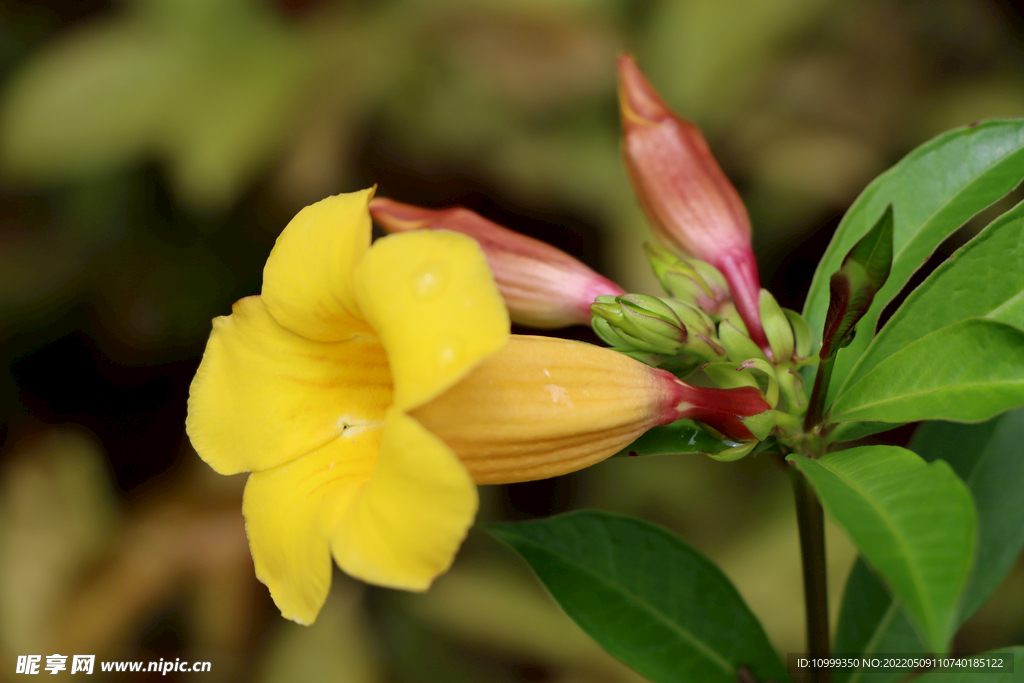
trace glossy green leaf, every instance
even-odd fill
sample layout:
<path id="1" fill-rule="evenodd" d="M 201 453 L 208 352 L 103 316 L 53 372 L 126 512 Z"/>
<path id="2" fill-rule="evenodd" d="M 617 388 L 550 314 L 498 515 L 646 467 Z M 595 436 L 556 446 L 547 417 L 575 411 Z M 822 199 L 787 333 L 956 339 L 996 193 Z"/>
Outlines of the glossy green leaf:
<path id="1" fill-rule="evenodd" d="M 846 385 L 853 384 L 888 356 L 929 333 L 968 317 L 978 317 L 999 320 L 1024 329 L 1024 204 L 1020 204 L 997 219 L 976 237 L 949 258 L 912 293 L 867 348 L 846 379 Z"/>
<path id="2" fill-rule="evenodd" d="M 863 420 L 899 423 L 934 419 L 978 423 L 999 413 L 1024 404 L 1024 331 L 1002 322 L 979 318 L 968 318 L 939 329 L 909 344 L 886 358 L 837 397 L 829 417 L 831 421 Z"/>
<path id="3" fill-rule="evenodd" d="M 868 233 L 856 243 L 845 258 L 841 267 L 830 277 L 830 299 L 824 327 L 821 354 L 822 361 L 829 359 L 840 349 L 849 345 L 853 340 L 856 325 L 868 311 L 877 293 L 883 286 L 890 272 L 893 255 L 893 237 L 894 221 L 892 205 L 888 205 L 882 216 Z"/>
<path id="4" fill-rule="evenodd" d="M 892 446 L 867 446 L 827 455 L 817 461 L 793 454 L 788 457 L 808 478 L 831 515 L 847 532 L 864 557 L 883 577 L 912 617 L 926 644 L 936 653 L 946 652 L 957 623 L 957 606 L 971 569 L 976 535 L 976 517 L 970 493 L 948 464 L 941 461 L 929 464 L 911 451 Z"/>
<path id="5" fill-rule="evenodd" d="M 1019 494 L 1024 487 L 1024 410 L 1016 410 L 984 424 L 968 425 L 935 422 L 922 425 L 909 446 L 927 461 L 944 459 L 966 483 L 974 498 L 978 517 L 978 540 L 976 565 L 963 598 L 959 619 L 961 624 L 981 607 L 1013 566 L 1024 547 L 1024 501 Z M 913 635 L 898 603 L 891 600 L 879 580 L 858 560 L 847 583 L 836 638 L 836 651 L 846 653 L 924 652 L 926 648 L 919 642 L 914 644 Z M 900 672 L 864 672 L 862 676 L 849 679 L 875 683 L 898 679 Z M 837 683 L 843 683 L 845 676 L 837 675 Z"/>
<path id="6" fill-rule="evenodd" d="M 894 205 L 896 221 L 894 231 L 894 258 L 889 278 L 859 325 L 863 331 L 837 359 L 829 400 L 834 396 L 855 362 L 870 342 L 879 316 L 888 301 L 893 298 L 936 247 L 968 219 L 1013 189 L 1024 176 L 1024 119 L 988 122 L 947 132 L 919 147 L 869 185 L 845 215 L 816 271 L 803 312 L 815 337 L 820 339 L 829 300 L 829 280 L 853 245 L 867 233 L 888 204 Z"/>
<path id="7" fill-rule="evenodd" d="M 1014 646 L 970 656 L 966 658 L 983 659 L 988 655 L 1000 655 L 1011 654 L 1014 659 L 1013 672 L 964 672 L 943 670 L 927 673 L 915 679 L 916 683 L 1012 683 L 1024 679 L 1024 646 Z"/>
<path id="8" fill-rule="evenodd" d="M 485 526 L 488 531 L 514 548 L 531 566 L 562 608 L 607 651 L 655 683 L 735 683 L 740 666 L 749 666 L 757 680 L 790 681 L 790 677 L 757 620 L 725 575 L 710 561 L 667 530 L 635 518 L 593 511 L 571 513 L 543 520 Z"/>
<path id="9" fill-rule="evenodd" d="M 721 441 L 709 435 L 694 422 L 690 420 L 680 420 L 670 424 L 652 428 L 614 457 L 680 454 L 689 453 L 699 453 L 715 455 L 734 448 L 741 444 L 731 441 Z"/>

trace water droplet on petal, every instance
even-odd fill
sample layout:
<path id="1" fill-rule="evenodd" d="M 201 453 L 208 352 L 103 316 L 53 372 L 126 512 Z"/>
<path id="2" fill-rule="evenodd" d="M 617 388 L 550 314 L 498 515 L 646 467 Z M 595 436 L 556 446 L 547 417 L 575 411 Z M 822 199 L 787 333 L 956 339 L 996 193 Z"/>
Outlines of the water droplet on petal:
<path id="1" fill-rule="evenodd" d="M 463 352 L 463 343 L 459 338 L 452 336 L 443 336 L 438 341 L 437 359 L 440 370 L 444 370 L 461 359 Z"/>
<path id="2" fill-rule="evenodd" d="M 413 278 L 413 291 L 415 296 L 420 299 L 429 299 L 434 298 L 442 292 L 445 286 L 446 276 L 446 269 L 443 263 L 436 262 L 427 265 L 415 274 Z"/>
<path id="3" fill-rule="evenodd" d="M 570 408 L 575 407 L 568 390 L 561 386 L 551 384 L 543 385 L 543 389 L 550 395 L 553 403 L 566 406 Z"/>

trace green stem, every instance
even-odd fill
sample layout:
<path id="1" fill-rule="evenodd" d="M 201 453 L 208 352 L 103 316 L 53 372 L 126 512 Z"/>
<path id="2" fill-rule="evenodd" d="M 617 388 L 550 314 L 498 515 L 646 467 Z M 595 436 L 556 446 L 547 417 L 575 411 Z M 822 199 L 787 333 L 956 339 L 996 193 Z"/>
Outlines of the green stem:
<path id="1" fill-rule="evenodd" d="M 810 435 L 819 426 L 822 420 L 826 398 L 835 360 L 834 355 L 827 359 L 822 359 L 818 365 L 806 415 L 804 423 L 804 431 Z"/>
<path id="2" fill-rule="evenodd" d="M 793 467 L 791 473 L 794 489 L 801 548 L 805 599 L 808 651 L 811 658 L 828 658 L 830 645 L 827 594 L 827 583 L 823 510 L 821 504 L 806 478 Z M 830 669 L 812 668 L 806 683 L 830 683 Z"/>

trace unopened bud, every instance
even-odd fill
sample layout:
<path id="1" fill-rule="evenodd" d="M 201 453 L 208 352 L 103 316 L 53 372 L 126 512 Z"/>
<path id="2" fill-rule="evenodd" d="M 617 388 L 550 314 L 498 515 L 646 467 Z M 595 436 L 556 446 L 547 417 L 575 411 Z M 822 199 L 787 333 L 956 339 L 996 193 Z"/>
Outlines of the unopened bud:
<path id="1" fill-rule="evenodd" d="M 698 259 L 681 258 L 660 246 L 647 243 L 645 248 L 654 273 L 668 294 L 674 298 L 686 301 L 693 301 L 702 309 L 712 314 L 718 314 L 723 304 L 730 300 L 728 286 L 723 276 L 714 266 Z"/>
<path id="2" fill-rule="evenodd" d="M 500 226 L 467 209 L 459 207 L 443 210 L 431 210 L 383 198 L 374 198 L 370 204 L 370 214 L 389 233 L 420 229 L 443 229 L 465 234 L 480 243 L 513 322 L 536 328 L 555 328 L 578 324 L 589 324 L 591 317 L 590 304 L 600 295 L 616 296 L 625 293 L 619 286 L 600 275 L 573 257 L 550 245 Z"/>
<path id="3" fill-rule="evenodd" d="M 811 357 L 813 353 L 813 342 L 810 333 L 810 329 L 808 324 L 804 318 L 797 312 L 789 309 L 782 309 L 789 320 L 794 335 L 795 349 L 795 360 L 801 362 Z"/>
<path id="4" fill-rule="evenodd" d="M 679 301 L 640 294 L 628 294 L 617 297 L 601 297 L 591 306 L 594 313 L 593 326 L 600 337 L 615 347 L 670 356 L 684 356 L 687 362 L 706 362 L 724 358 L 724 349 L 711 338 L 714 333 L 714 323 L 702 311 Z"/>
<path id="5" fill-rule="evenodd" d="M 594 314 L 603 319 L 612 327 L 641 342 L 639 349 L 667 355 L 674 355 L 682 349 L 687 337 L 687 331 L 672 311 L 655 298 L 642 295 L 625 295 L 609 301 L 609 297 L 600 297 L 591 307 Z M 645 308 L 645 303 L 652 308 Z"/>
<path id="6" fill-rule="evenodd" d="M 667 244 L 689 255 L 712 264 L 724 275 L 739 311 L 754 341 L 768 353 L 770 347 L 762 329 L 758 311 L 760 284 L 756 261 L 752 251 L 750 222 L 742 200 L 713 157 L 701 132 L 692 124 L 674 115 L 646 79 L 630 55 L 620 55 L 618 62 L 620 104 L 624 134 L 624 152 L 628 171 L 638 197 L 656 233 Z"/>
<path id="7" fill-rule="evenodd" d="M 762 288 L 759 303 L 761 320 L 765 334 L 773 352 L 773 359 L 775 363 L 788 363 L 792 361 L 795 348 L 795 342 L 793 328 L 788 318 L 771 293 Z"/>
<path id="8" fill-rule="evenodd" d="M 740 330 L 728 320 L 723 320 L 718 327 L 718 337 L 730 360 L 737 363 L 741 363 L 752 358 L 763 360 L 767 360 L 766 356 L 744 331 Z"/>

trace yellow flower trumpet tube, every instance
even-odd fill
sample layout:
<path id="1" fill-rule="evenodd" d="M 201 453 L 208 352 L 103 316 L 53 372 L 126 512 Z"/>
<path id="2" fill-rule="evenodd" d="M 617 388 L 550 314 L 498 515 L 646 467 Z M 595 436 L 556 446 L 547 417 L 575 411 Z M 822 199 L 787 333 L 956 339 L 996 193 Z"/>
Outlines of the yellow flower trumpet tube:
<path id="1" fill-rule="evenodd" d="M 475 484 L 521 481 L 572 472 L 616 453 L 649 427 L 684 417 L 702 419 L 732 438 L 749 438 L 741 418 L 768 409 L 758 391 L 698 389 L 613 351 L 575 342 L 509 335 L 509 318 L 480 246 L 466 236 L 447 231 L 418 231 L 385 237 L 370 246 L 369 190 L 325 199 L 301 211 L 282 232 L 265 266 L 262 294 L 237 301 L 230 315 L 217 318 L 190 392 L 186 429 L 198 454 L 219 473 L 249 472 L 242 504 L 255 570 L 284 616 L 303 624 L 314 621 L 330 587 L 331 559 L 348 574 L 375 585 L 421 591 L 449 567 L 475 515 L 478 502 Z"/>
<path id="2" fill-rule="evenodd" d="M 453 449 L 478 484 L 508 483 L 546 478 L 582 469 L 617 453 L 650 428 L 687 418 L 703 421 L 734 440 L 749 440 L 754 438 L 741 419 L 770 409 L 759 392 L 749 387 L 733 390 L 708 389 L 689 386 L 666 371 L 652 368 L 622 354 L 589 344 L 545 337 L 513 336 L 504 349 L 484 362 L 450 390 L 411 414 Z"/>
<path id="3" fill-rule="evenodd" d="M 375 198 L 370 205 L 371 216 L 389 233 L 423 229 L 443 229 L 465 234 L 478 242 L 485 254 L 498 286 L 514 322 L 539 329 L 557 328 L 576 324 L 590 325 L 590 306 L 599 295 L 624 295 L 624 290 L 566 253 L 550 245 L 498 225 L 467 209 L 459 207 L 442 210 L 431 210 L 383 198 Z"/>
<path id="4" fill-rule="evenodd" d="M 656 233 L 663 242 L 688 255 L 712 264 L 724 275 L 739 313 L 753 340 L 770 354 L 770 347 L 763 331 L 759 313 L 760 283 L 756 260 L 751 247 L 751 226 L 744 204 L 713 156 L 701 132 L 691 123 L 674 115 L 645 77 L 631 56 L 624 54 L 618 58 L 619 97 L 623 130 L 623 150 L 627 168 L 637 196 Z"/>

